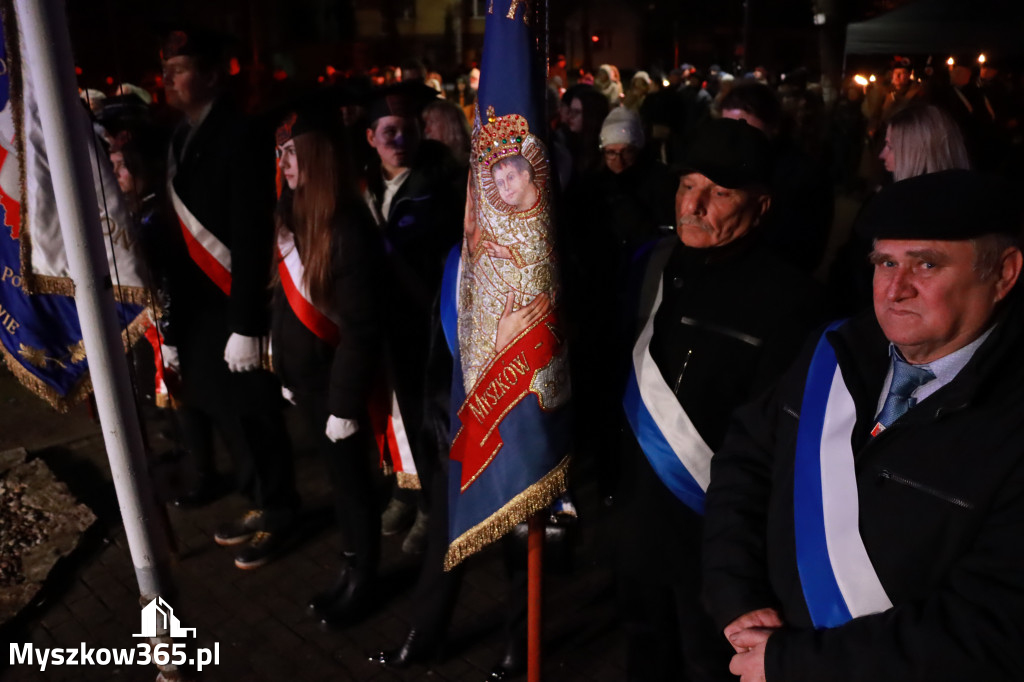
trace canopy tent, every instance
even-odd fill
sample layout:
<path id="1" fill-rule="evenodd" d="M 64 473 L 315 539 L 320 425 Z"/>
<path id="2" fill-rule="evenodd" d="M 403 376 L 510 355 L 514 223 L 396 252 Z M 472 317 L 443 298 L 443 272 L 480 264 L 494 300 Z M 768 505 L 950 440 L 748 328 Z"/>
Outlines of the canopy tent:
<path id="1" fill-rule="evenodd" d="M 1024 2 L 1017 0 L 918 0 L 869 20 L 850 24 L 847 28 L 845 54 L 897 54 L 960 53 L 987 52 L 1003 56 L 1024 54 Z"/>

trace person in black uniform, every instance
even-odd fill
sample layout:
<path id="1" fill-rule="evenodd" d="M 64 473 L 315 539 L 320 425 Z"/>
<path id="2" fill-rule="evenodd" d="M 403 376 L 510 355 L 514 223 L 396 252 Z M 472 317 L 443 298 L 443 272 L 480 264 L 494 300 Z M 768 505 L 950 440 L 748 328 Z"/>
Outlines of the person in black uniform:
<path id="1" fill-rule="evenodd" d="M 616 544 L 620 608 L 628 639 L 627 673 L 630 680 L 727 680 L 730 649 L 699 604 L 701 514 L 711 455 L 724 435 L 732 410 L 770 385 L 796 353 L 806 333 L 819 318 L 823 298 L 810 278 L 782 261 L 759 242 L 758 224 L 770 205 L 771 149 L 762 132 L 741 121 L 721 119 L 705 123 L 689 149 L 675 201 L 677 234 L 654 243 L 645 257 L 637 259 L 639 289 L 633 309 L 635 325 L 630 378 L 623 403 L 630 428 L 626 431 L 614 508 L 619 533 Z"/>
<path id="2" fill-rule="evenodd" d="M 379 557 L 380 526 L 369 462 L 372 440 L 366 422 L 371 383 L 375 377 L 381 336 L 380 288 L 377 278 L 382 269 L 383 247 L 367 208 L 360 200 L 346 160 L 340 156 L 338 138 L 327 117 L 314 109 L 289 114 L 277 131 L 279 162 L 284 184 L 277 214 L 277 245 L 278 275 L 274 293 L 272 327 L 275 372 L 281 378 L 284 396 L 298 406 L 310 428 L 320 434 L 317 444 L 327 466 L 334 491 L 337 522 L 341 531 L 342 567 L 334 587 L 310 600 L 310 609 L 325 622 L 338 622 L 358 614 L 368 603 Z"/>
<path id="3" fill-rule="evenodd" d="M 388 370 L 420 480 L 429 486 L 432 469 L 436 466 L 437 454 L 431 439 L 422 439 L 425 382 L 432 305 L 438 293 L 448 250 L 461 236 L 467 169 L 459 165 L 443 143 L 421 138 L 420 108 L 436 96 L 436 92 L 422 84 L 407 83 L 381 89 L 372 94 L 367 110 L 366 138 L 373 152 L 363 175 L 364 199 L 380 229 L 387 253 L 385 268 L 386 277 L 385 320 Z M 420 508 L 420 530 L 425 531 L 425 498 L 421 493 L 415 501 Z"/>
<path id="4" fill-rule="evenodd" d="M 279 549 L 297 506 L 291 446 L 283 419 L 280 384 L 274 375 L 261 367 L 267 355 L 266 335 L 269 329 L 269 280 L 273 242 L 274 163 L 272 134 L 242 117 L 223 93 L 227 75 L 222 47 L 217 37 L 203 32 L 173 31 L 162 48 L 165 89 L 169 105 L 184 113 L 184 119 L 172 135 L 167 184 L 185 254 L 170 266 L 175 302 L 174 320 L 165 342 L 176 349 L 180 361 L 182 417 L 185 444 L 197 461 L 198 487 L 184 502 L 203 500 L 212 471 L 212 435 L 218 431 L 234 460 L 237 487 L 252 507 L 243 517 L 216 530 L 215 541 L 226 546 L 244 545 L 234 561 L 240 569 L 261 566 Z"/>

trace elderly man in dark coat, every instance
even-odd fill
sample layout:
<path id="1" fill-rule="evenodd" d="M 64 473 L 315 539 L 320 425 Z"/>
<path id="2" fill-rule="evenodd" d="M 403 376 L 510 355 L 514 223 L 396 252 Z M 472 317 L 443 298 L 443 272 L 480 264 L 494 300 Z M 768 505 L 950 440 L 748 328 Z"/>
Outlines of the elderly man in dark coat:
<path id="1" fill-rule="evenodd" d="M 636 300 L 630 371 L 622 404 L 630 427 L 621 462 L 620 487 L 614 497 L 622 532 L 616 543 L 623 614 L 629 640 L 628 674 L 630 680 L 728 680 L 729 648 L 698 603 L 703 500 L 712 452 L 721 444 L 731 411 L 769 386 L 797 354 L 802 338 L 819 321 L 823 300 L 810 278 L 777 258 L 759 242 L 758 223 L 770 205 L 771 146 L 762 132 L 741 121 L 716 119 L 700 129 L 688 155 L 675 200 L 677 234 L 654 243 L 639 263 L 642 282 Z"/>
<path id="2" fill-rule="evenodd" d="M 860 230 L 874 241 L 874 311 L 831 326 L 815 339 L 772 392 L 740 411 L 713 463 L 706 503 L 704 593 L 710 611 L 736 651 L 730 669 L 744 681 L 1020 680 L 1024 671 L 1024 570 L 1024 371 L 1020 301 L 1016 285 L 1023 261 L 1017 238 L 1019 213 L 991 182 L 970 171 L 951 170 L 901 181 L 883 190 L 864 212 Z"/>

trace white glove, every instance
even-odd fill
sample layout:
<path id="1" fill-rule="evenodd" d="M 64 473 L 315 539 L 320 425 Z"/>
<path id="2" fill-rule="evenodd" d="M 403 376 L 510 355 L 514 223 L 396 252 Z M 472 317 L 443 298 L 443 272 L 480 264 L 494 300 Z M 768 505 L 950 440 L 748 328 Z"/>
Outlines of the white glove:
<path id="1" fill-rule="evenodd" d="M 297 404 L 296 403 L 294 397 L 294 393 L 286 387 L 282 385 L 281 391 L 283 398 L 293 405 Z"/>
<path id="2" fill-rule="evenodd" d="M 162 358 L 162 363 L 165 368 L 176 373 L 180 373 L 180 368 L 177 347 L 168 345 L 161 344 L 160 350 Z"/>
<path id="3" fill-rule="evenodd" d="M 235 372 L 242 372 L 257 369 L 260 365 L 260 355 L 261 339 L 257 337 L 244 336 L 233 332 L 226 345 L 224 353 L 224 359 L 230 371 Z"/>
<path id="4" fill-rule="evenodd" d="M 328 419 L 325 431 L 326 436 L 333 442 L 348 438 L 357 432 L 359 428 L 359 424 L 356 420 L 340 418 L 332 415 Z"/>

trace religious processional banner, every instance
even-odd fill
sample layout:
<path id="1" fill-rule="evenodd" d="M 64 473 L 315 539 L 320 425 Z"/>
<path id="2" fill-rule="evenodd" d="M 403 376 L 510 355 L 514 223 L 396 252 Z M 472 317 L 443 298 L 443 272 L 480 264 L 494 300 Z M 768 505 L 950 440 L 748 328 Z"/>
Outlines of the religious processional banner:
<path id="1" fill-rule="evenodd" d="M 452 391 L 452 434 L 449 475 L 449 548 L 444 565 L 449 569 L 548 506 L 565 491 L 570 445 L 568 404 L 570 393 L 567 347 L 558 326 L 559 280 L 550 202 L 552 175 L 545 143 L 546 122 L 542 116 L 544 85 L 531 33 L 529 4 L 523 0 L 491 0 L 487 14 L 480 83 L 474 127 L 463 245 L 450 256 L 442 292 L 442 317 L 455 364 Z"/>
<path id="2" fill-rule="evenodd" d="M 57 211 L 33 84 L 48 76 L 33 72 L 33 65 L 21 59 L 18 21 L 12 2 L 5 0 L 0 3 L 0 175 L 0 209 L 3 225 L 0 235 L 0 350 L 8 367 L 24 385 L 62 412 L 91 391 L 86 358 Z M 105 149 L 95 140 L 90 156 L 110 270 L 126 345 L 144 334 L 146 292 L 136 251 L 130 216 L 124 205 Z"/>

